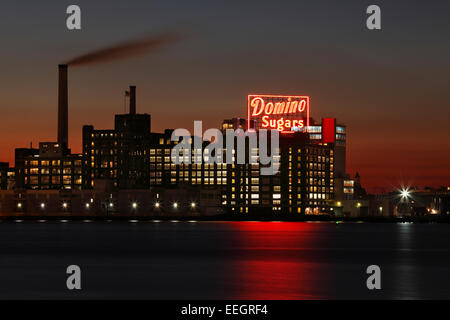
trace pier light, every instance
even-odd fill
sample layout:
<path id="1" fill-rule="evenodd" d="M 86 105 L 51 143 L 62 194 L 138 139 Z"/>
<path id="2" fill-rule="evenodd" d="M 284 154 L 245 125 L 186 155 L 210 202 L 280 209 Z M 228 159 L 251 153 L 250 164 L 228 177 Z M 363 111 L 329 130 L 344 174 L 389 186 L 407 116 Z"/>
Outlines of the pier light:
<path id="1" fill-rule="evenodd" d="M 62 204 L 63 208 L 67 208 L 67 206 L 68 206 L 66 202 L 65 202 Z"/>
<path id="2" fill-rule="evenodd" d="M 111 208 L 114 206 L 113 202 L 110 202 L 109 205 L 110 209 Z"/>
<path id="3" fill-rule="evenodd" d="M 178 203 L 176 202 L 173 203 L 173 208 L 176 209 L 178 208 Z"/>
<path id="4" fill-rule="evenodd" d="M 86 203 L 85 206 L 88 210 L 90 208 L 90 204 L 88 203 Z"/>
<path id="5" fill-rule="evenodd" d="M 22 208 L 22 203 L 19 202 L 17 205 L 17 206 L 19 209 Z"/>
<path id="6" fill-rule="evenodd" d="M 158 202 L 157 202 L 154 204 L 155 208 L 159 208 L 160 207 L 160 203 Z"/>
<path id="7" fill-rule="evenodd" d="M 400 192 L 403 199 L 407 199 L 410 195 L 410 193 L 411 193 L 409 189 L 402 188 Z"/>
<path id="8" fill-rule="evenodd" d="M 132 208 L 135 209 L 136 209 L 138 205 L 136 204 L 138 203 L 134 202 L 132 204 Z"/>
<path id="9" fill-rule="evenodd" d="M 196 203 L 194 202 L 191 203 L 191 208 L 194 208 L 192 209 L 196 208 Z"/>

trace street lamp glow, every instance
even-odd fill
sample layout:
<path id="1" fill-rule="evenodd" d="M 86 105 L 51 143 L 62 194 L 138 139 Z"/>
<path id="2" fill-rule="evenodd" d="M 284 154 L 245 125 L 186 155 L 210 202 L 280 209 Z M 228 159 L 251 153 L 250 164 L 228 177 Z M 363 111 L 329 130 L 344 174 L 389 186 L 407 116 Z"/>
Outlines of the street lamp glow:
<path id="1" fill-rule="evenodd" d="M 45 203 L 41 203 L 40 206 L 43 210 L 45 207 Z"/>
<path id="2" fill-rule="evenodd" d="M 67 208 L 67 203 L 65 202 L 62 204 L 63 208 Z"/>
<path id="3" fill-rule="evenodd" d="M 111 208 L 115 205 L 111 202 L 109 205 Z"/>
<path id="4" fill-rule="evenodd" d="M 156 202 L 154 206 L 156 207 L 154 208 L 159 208 L 160 207 L 160 203 L 158 202 Z"/>
<path id="5" fill-rule="evenodd" d="M 137 208 L 137 204 L 138 203 L 134 202 L 132 204 L 133 209 L 136 209 Z"/>
<path id="6" fill-rule="evenodd" d="M 191 208 L 195 208 L 196 207 L 196 203 L 194 202 L 191 203 Z"/>
<path id="7" fill-rule="evenodd" d="M 19 202 L 17 205 L 18 208 L 22 208 L 22 203 Z"/>
<path id="8" fill-rule="evenodd" d="M 173 204 L 174 209 L 177 209 L 178 208 L 178 204 L 179 203 L 175 202 Z"/>
<path id="9" fill-rule="evenodd" d="M 89 203 L 85 203 L 87 204 L 85 205 L 88 210 L 90 208 L 90 204 Z"/>

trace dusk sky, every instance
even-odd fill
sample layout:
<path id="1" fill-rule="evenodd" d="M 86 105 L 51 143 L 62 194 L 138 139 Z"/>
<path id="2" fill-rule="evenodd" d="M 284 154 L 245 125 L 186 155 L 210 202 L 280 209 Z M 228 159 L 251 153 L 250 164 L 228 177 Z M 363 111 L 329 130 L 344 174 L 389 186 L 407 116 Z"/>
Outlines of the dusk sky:
<path id="1" fill-rule="evenodd" d="M 192 128 L 194 120 L 204 120 L 204 128 L 219 127 L 223 119 L 246 115 L 247 93 L 310 95 L 312 118 L 334 117 L 348 128 L 348 144 L 347 169 L 350 174 L 360 173 L 363 185 L 373 192 L 390 189 L 403 183 L 421 186 L 450 185 L 450 1 L 371 1 L 355 0 L 275 1 L 271 0 L 249 1 L 180 0 L 150 1 L 117 0 L 113 1 L 4 1 L 0 12 L 0 102 L 1 118 L 0 161 L 14 162 L 14 147 L 38 146 L 39 141 L 55 141 L 57 125 L 57 65 L 84 53 L 140 36 L 173 30 L 188 34 L 181 41 L 153 53 L 109 63 L 69 68 L 69 144 L 73 152 L 81 152 L 81 132 L 83 124 L 91 124 L 98 128 L 113 128 L 114 114 L 124 113 L 124 91 L 132 84 L 137 85 L 137 112 L 152 114 L 152 131 L 161 131 L 167 128 Z M 66 27 L 66 7 L 71 4 L 80 5 L 82 12 L 82 31 L 69 31 Z M 366 7 L 377 3 L 382 9 L 382 31 L 369 31 L 366 27 Z"/>

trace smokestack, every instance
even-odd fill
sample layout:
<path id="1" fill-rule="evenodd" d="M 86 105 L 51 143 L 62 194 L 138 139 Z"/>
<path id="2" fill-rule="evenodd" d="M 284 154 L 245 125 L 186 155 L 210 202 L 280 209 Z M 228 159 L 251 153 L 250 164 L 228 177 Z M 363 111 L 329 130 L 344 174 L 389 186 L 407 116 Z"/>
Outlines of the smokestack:
<path id="1" fill-rule="evenodd" d="M 65 64 L 60 64 L 58 67 L 59 78 L 58 83 L 58 142 L 63 149 L 68 148 L 68 72 L 68 66 Z"/>
<path id="2" fill-rule="evenodd" d="M 136 86 L 130 86 L 130 100 L 129 105 L 130 103 L 129 113 L 133 115 L 136 114 Z"/>

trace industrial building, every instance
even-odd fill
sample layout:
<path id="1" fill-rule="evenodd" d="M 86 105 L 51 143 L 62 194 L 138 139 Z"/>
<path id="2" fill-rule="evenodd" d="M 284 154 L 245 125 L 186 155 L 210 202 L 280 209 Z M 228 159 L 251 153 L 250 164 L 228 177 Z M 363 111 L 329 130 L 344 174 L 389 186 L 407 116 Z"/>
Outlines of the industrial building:
<path id="1" fill-rule="evenodd" d="M 59 205 L 67 211 L 86 206 L 72 204 L 85 202 L 85 198 L 93 199 L 88 209 L 95 215 L 95 203 L 99 203 L 99 208 L 114 208 L 115 212 L 122 206 L 129 207 L 136 199 L 137 190 L 161 190 L 156 194 L 163 194 L 163 190 L 180 190 L 192 188 L 216 197 L 218 205 L 223 212 L 240 213 L 334 214 L 337 201 L 353 200 L 355 182 L 345 174 L 347 127 L 337 124 L 335 118 L 325 118 L 316 123 L 309 115 L 309 96 L 285 96 L 249 95 L 248 119 L 238 118 L 224 120 L 221 126 L 222 131 L 242 129 L 257 132 L 264 128 L 265 124 L 278 126 L 280 131 L 278 154 L 274 157 L 281 167 L 275 175 L 261 175 L 260 164 L 249 160 L 259 158 L 259 148 L 250 146 L 246 139 L 246 163 L 209 163 L 192 161 L 188 163 L 176 164 L 171 160 L 171 150 L 179 142 L 171 140 L 173 130 L 169 129 L 162 133 L 151 132 L 151 115 L 136 113 L 136 86 L 131 86 L 129 90 L 129 113 L 115 115 L 114 129 L 95 129 L 93 125 L 84 125 L 82 133 L 82 154 L 71 154 L 68 138 L 68 65 L 58 65 L 58 129 L 56 142 L 40 142 L 38 148 L 19 148 L 15 150 L 15 194 L 13 204 L 15 210 L 24 211 L 27 206 L 21 200 L 28 190 L 56 190 L 60 195 Z M 200 150 L 192 147 L 190 154 L 193 160 L 204 155 L 206 143 L 202 141 Z M 127 203 L 119 205 L 119 195 L 128 192 Z M 229 153 L 235 154 L 235 148 L 223 151 L 223 159 Z M 39 197 L 32 206 L 45 204 Z M 187 204 L 194 200 L 187 198 L 183 201 Z M 257 100 L 258 104 L 250 101 L 250 97 Z M 50 210 L 47 204 L 40 209 Z M 141 200 L 140 211 L 144 210 L 141 204 L 147 201 Z M 72 201 L 71 194 L 78 200 Z M 192 136 L 193 141 L 199 137 Z"/>
<path id="2" fill-rule="evenodd" d="M 57 142 L 43 142 L 39 143 L 39 149 L 31 148 L 19 148 L 15 150 L 15 165 L 16 189 L 32 189 L 36 190 L 55 189 L 76 189 L 81 190 L 82 186 L 82 154 L 72 154 L 68 146 L 68 69 L 67 65 L 58 65 L 58 115 Z"/>

